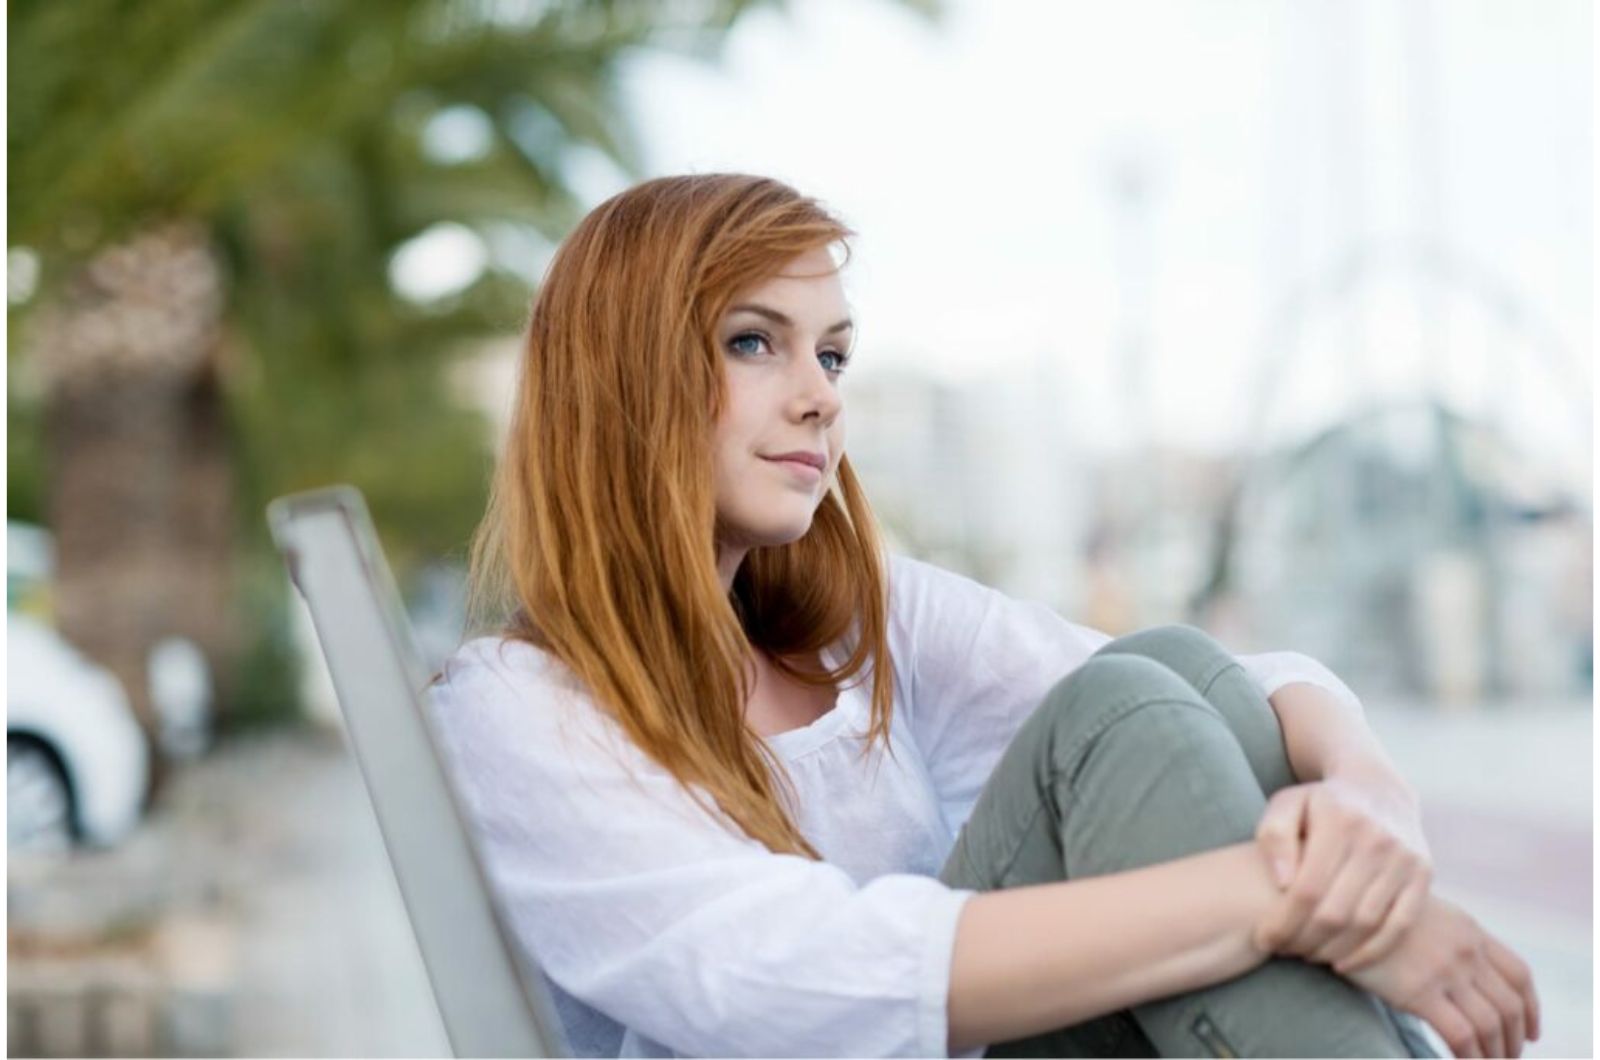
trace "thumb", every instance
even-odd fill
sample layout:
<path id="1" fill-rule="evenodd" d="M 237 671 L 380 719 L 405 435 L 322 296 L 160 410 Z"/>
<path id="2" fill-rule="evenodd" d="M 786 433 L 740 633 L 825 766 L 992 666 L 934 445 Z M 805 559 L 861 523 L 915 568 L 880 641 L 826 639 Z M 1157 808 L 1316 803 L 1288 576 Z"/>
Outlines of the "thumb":
<path id="1" fill-rule="evenodd" d="M 1256 840 L 1271 869 L 1275 880 L 1280 888 L 1285 888 L 1293 880 L 1300 858 L 1302 842 L 1302 828 L 1307 801 L 1303 788 L 1295 787 L 1280 791 L 1270 800 L 1257 826 Z"/>

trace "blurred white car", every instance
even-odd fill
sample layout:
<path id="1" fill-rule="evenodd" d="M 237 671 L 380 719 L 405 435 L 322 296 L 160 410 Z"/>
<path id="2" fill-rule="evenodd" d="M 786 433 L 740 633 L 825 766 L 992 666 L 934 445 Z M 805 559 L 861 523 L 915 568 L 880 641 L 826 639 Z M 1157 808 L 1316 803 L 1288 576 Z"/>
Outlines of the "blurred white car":
<path id="1" fill-rule="evenodd" d="M 210 668 L 202 649 L 192 639 L 168 635 L 153 646 L 147 659 L 147 688 L 158 726 L 154 735 L 162 755 L 175 759 L 192 758 L 203 752 L 210 744 L 216 694 Z M 51 626 L 51 583 L 54 567 L 54 540 L 49 531 L 28 522 L 7 520 L 7 614 L 26 613 Z"/>
<path id="2" fill-rule="evenodd" d="M 75 841 L 104 846 L 120 840 L 139 821 L 148 792 L 150 748 L 133 714 L 125 689 L 110 671 L 92 661 L 70 644 L 51 624 L 50 584 L 54 565 L 54 540 L 47 530 L 29 523 L 7 520 L 7 830 L 9 850 L 63 850 Z M 150 659 L 150 679 L 164 746 L 172 744 L 175 753 L 192 752 L 203 745 L 210 701 L 209 674 L 192 643 L 170 639 L 159 644 Z"/>
<path id="3" fill-rule="evenodd" d="M 7 814 L 8 850 L 63 849 L 77 839 L 97 846 L 114 843 L 138 823 L 148 788 L 149 750 L 120 684 L 111 673 L 84 657 L 53 629 L 31 615 L 7 609 Z"/>

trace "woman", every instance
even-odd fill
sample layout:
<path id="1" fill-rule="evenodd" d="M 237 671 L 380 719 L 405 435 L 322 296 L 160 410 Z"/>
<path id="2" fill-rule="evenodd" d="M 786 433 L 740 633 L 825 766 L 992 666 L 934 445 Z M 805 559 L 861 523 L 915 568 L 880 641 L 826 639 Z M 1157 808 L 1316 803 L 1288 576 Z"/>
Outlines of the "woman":
<path id="1" fill-rule="evenodd" d="M 1527 967 L 1459 910 L 1428 894 L 1428 863 L 1413 798 L 1363 724 L 1354 694 L 1316 661 L 1290 652 L 1233 658 L 1198 630 L 1172 626 L 1115 640 L 924 562 L 882 554 L 867 501 L 846 457 L 842 390 L 854 332 L 831 250 L 852 233 L 814 202 L 776 181 L 738 174 L 650 180 L 598 206 L 560 247 L 532 309 L 508 437 L 473 556 L 476 608 L 502 616 L 496 634 L 469 641 L 447 665 L 433 708 L 490 874 L 515 930 L 543 963 L 574 1049 L 585 1055 L 1428 1055 L 1404 1008 L 1431 1021 L 1460 1054 L 1515 1055 L 1538 1027 Z"/>

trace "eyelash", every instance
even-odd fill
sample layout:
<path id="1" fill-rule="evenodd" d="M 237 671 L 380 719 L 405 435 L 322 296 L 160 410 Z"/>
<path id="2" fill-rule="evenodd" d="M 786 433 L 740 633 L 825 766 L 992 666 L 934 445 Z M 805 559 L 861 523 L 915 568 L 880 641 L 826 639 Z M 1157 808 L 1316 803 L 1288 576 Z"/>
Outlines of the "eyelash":
<path id="1" fill-rule="evenodd" d="M 739 356 L 749 355 L 733 349 L 734 344 L 749 338 L 756 338 L 766 343 L 770 350 L 772 343 L 770 337 L 763 332 L 753 330 L 740 333 L 727 341 L 729 350 Z M 831 353 L 837 360 L 837 367 L 832 369 L 824 368 L 835 378 L 843 374 L 851 360 L 851 355 L 832 349 L 821 351 L 818 356 Z"/>

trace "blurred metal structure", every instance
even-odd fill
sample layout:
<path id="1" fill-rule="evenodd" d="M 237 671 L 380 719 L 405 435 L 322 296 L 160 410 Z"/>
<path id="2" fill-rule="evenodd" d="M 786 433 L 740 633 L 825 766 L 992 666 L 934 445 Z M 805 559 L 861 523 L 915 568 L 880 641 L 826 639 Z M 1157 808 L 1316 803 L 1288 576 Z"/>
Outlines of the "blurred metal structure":
<path id="1" fill-rule="evenodd" d="M 572 1054 L 539 970 L 520 963 L 482 870 L 426 718 L 422 696 L 428 680 L 360 491 L 346 485 L 277 498 L 267 509 L 271 530 L 294 582 L 307 601 L 333 679 L 351 743 L 369 793 L 450 1042 L 457 1055 L 561 1057 Z"/>

